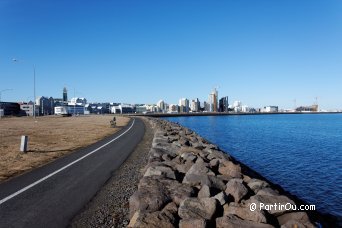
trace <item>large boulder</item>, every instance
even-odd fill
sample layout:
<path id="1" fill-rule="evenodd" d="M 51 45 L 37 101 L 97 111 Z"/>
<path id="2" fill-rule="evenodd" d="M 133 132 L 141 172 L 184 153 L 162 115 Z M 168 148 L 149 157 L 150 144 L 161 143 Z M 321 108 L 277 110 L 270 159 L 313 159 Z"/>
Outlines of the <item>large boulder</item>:
<path id="1" fill-rule="evenodd" d="M 233 178 L 241 178 L 242 176 L 241 172 L 241 168 L 239 164 L 234 164 L 233 162 L 229 161 L 224 161 L 224 162 L 220 164 L 218 171 L 220 174 L 232 177 Z"/>
<path id="2" fill-rule="evenodd" d="M 258 210 L 251 211 L 250 208 L 245 205 L 243 205 L 235 203 L 231 203 L 228 205 L 224 205 L 224 215 L 227 216 L 231 215 L 235 215 L 242 219 L 256 222 L 261 223 L 266 223 L 267 221 L 264 211 Z"/>
<path id="3" fill-rule="evenodd" d="M 228 215 L 230 216 L 225 216 L 217 218 L 216 221 L 216 227 L 219 228 L 271 228 L 274 226 L 267 224 L 261 223 L 245 220 L 243 220 L 234 215 Z"/>
<path id="4" fill-rule="evenodd" d="M 249 184 L 247 184 L 250 189 L 256 194 L 259 193 L 257 192 L 264 188 L 269 187 L 269 184 L 265 181 L 264 181 L 257 179 L 252 179 L 247 183 Z"/>
<path id="5" fill-rule="evenodd" d="M 215 198 L 219 202 L 221 206 L 225 204 L 229 201 L 229 197 L 227 196 L 225 192 L 221 192 L 217 194 L 212 198 Z"/>
<path id="6" fill-rule="evenodd" d="M 304 227 L 313 228 L 315 227 L 311 222 L 306 212 L 294 212 L 290 213 L 287 213 L 277 217 L 277 219 L 280 225 L 286 227 L 295 227 L 293 226 L 288 226 L 296 224 L 298 228 L 299 227 L 302 227 L 299 225 L 303 225 Z"/>
<path id="7" fill-rule="evenodd" d="M 209 198 L 211 197 L 211 193 L 210 189 L 208 185 L 203 185 L 198 193 L 198 198 Z"/>
<path id="8" fill-rule="evenodd" d="M 166 205 L 162 211 L 158 211 L 150 213 L 140 213 L 140 211 L 137 211 L 133 216 L 128 226 L 128 227 L 147 228 L 151 227 L 155 228 L 160 227 L 172 228 L 175 227 L 178 222 L 177 219 L 177 206 L 173 203 L 168 203 L 170 204 Z"/>
<path id="9" fill-rule="evenodd" d="M 178 205 L 185 199 L 191 197 L 195 195 L 195 191 L 194 188 L 187 184 L 179 183 L 178 181 L 170 180 L 161 180 L 169 195 L 173 201 L 174 202 Z"/>
<path id="10" fill-rule="evenodd" d="M 192 219 L 196 218 L 201 219 L 211 220 L 216 211 L 217 207 L 217 203 L 216 199 L 210 198 L 204 198 L 200 199 L 196 198 L 188 198 L 184 200 L 183 200 L 180 205 L 178 211 L 178 215 L 183 219 Z"/>
<path id="11" fill-rule="evenodd" d="M 170 167 L 166 166 L 155 166 L 153 167 L 149 167 L 146 172 L 145 171 L 144 177 L 151 176 L 161 176 L 172 179 L 176 180 L 176 175 L 175 173 Z"/>
<path id="12" fill-rule="evenodd" d="M 157 211 L 161 209 L 168 203 L 172 201 L 171 197 L 169 193 L 163 184 L 156 179 L 149 177 L 144 177 L 140 182 L 138 186 L 138 190 L 131 196 L 129 200 L 130 212 L 130 217 L 132 217 L 136 211 L 147 212 L 153 212 Z"/>
<path id="13" fill-rule="evenodd" d="M 257 207 L 257 209 L 264 210 L 273 215 L 278 216 L 292 210 L 293 205 L 295 205 L 295 203 L 287 197 L 283 195 L 276 196 L 272 195 L 255 195 L 245 202 L 249 205 L 254 203 Z"/>
<path id="14" fill-rule="evenodd" d="M 204 219 L 196 218 L 192 218 L 194 219 L 184 219 L 180 220 L 179 227 L 180 228 L 206 228 L 207 226 L 207 221 Z"/>
<path id="15" fill-rule="evenodd" d="M 243 183 L 242 179 L 233 179 L 229 180 L 226 186 L 226 191 L 225 189 L 226 194 L 229 194 L 234 197 L 235 202 L 239 202 L 243 197 L 247 195 L 248 191 L 248 190 Z"/>

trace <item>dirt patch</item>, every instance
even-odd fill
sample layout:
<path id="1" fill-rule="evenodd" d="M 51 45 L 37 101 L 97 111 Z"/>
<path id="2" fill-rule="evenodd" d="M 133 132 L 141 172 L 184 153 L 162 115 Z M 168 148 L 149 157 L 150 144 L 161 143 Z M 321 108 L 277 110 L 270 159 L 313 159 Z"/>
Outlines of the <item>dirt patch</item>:
<path id="1" fill-rule="evenodd" d="M 117 127 L 113 128 L 110 127 L 110 121 L 114 117 L 110 115 L 92 115 L 88 116 L 68 117 L 49 116 L 39 117 L 35 120 L 31 117 L 7 118 L 0 119 L 0 183 L 8 179 L 43 165 L 75 150 L 92 144 L 116 132 L 129 122 L 129 118 L 123 117 L 116 117 L 117 121 Z M 23 153 L 19 151 L 20 145 L 20 139 L 23 134 L 29 136 L 28 153 Z"/>

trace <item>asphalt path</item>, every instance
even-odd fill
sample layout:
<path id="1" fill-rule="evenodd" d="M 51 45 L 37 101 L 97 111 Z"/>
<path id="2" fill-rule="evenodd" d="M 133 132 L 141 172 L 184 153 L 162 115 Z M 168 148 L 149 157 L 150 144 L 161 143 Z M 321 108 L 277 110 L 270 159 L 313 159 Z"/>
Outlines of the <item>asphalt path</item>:
<path id="1" fill-rule="evenodd" d="M 113 171 L 119 168 L 120 166 L 134 150 L 136 146 L 143 138 L 145 130 L 145 124 L 139 119 L 132 119 L 128 125 L 118 132 L 111 136 L 86 148 L 77 151 L 44 166 L 0 184 L 0 227 L 23 227 L 27 228 L 34 227 L 67 227 L 71 220 L 96 193 L 105 183 L 111 176 Z"/>

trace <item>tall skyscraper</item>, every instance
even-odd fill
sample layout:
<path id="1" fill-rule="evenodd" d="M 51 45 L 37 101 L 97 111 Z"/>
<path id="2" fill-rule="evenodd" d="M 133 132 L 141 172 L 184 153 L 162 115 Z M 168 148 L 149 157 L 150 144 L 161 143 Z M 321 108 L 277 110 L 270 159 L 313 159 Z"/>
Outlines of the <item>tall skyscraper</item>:
<path id="1" fill-rule="evenodd" d="M 197 98 L 191 101 L 191 107 L 190 107 L 192 112 L 199 112 L 201 107 L 200 106 L 200 102 L 198 98 Z"/>
<path id="2" fill-rule="evenodd" d="M 157 106 L 159 110 L 159 111 L 164 112 L 166 109 L 166 105 L 164 101 L 162 100 L 160 100 L 157 104 Z"/>
<path id="3" fill-rule="evenodd" d="M 185 98 L 181 98 L 179 101 L 179 104 L 180 112 L 187 113 L 189 112 L 189 100 Z"/>
<path id="4" fill-rule="evenodd" d="M 218 110 L 218 92 L 216 88 L 214 88 L 214 89 L 209 95 L 209 100 L 210 110 L 208 111 L 213 112 L 217 112 Z"/>
<path id="5" fill-rule="evenodd" d="M 66 87 L 64 87 L 63 92 L 63 102 L 67 103 L 68 101 L 67 95 L 67 91 Z"/>
<path id="6" fill-rule="evenodd" d="M 228 104 L 229 106 L 228 101 L 228 96 L 224 97 L 222 97 L 219 101 L 219 112 L 228 112 Z"/>

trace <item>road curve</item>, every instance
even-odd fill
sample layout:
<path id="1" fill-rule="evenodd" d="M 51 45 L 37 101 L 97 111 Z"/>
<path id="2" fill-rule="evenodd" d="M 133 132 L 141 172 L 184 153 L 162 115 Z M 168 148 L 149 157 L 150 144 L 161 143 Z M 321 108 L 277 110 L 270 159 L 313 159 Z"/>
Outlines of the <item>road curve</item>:
<path id="1" fill-rule="evenodd" d="M 0 227 L 66 227 L 71 220 L 96 193 L 111 176 L 112 172 L 119 168 L 142 139 L 145 131 L 145 124 L 139 119 L 134 119 L 123 129 L 111 136 L 86 148 L 77 151 L 71 154 L 30 172 L 0 184 Z"/>

